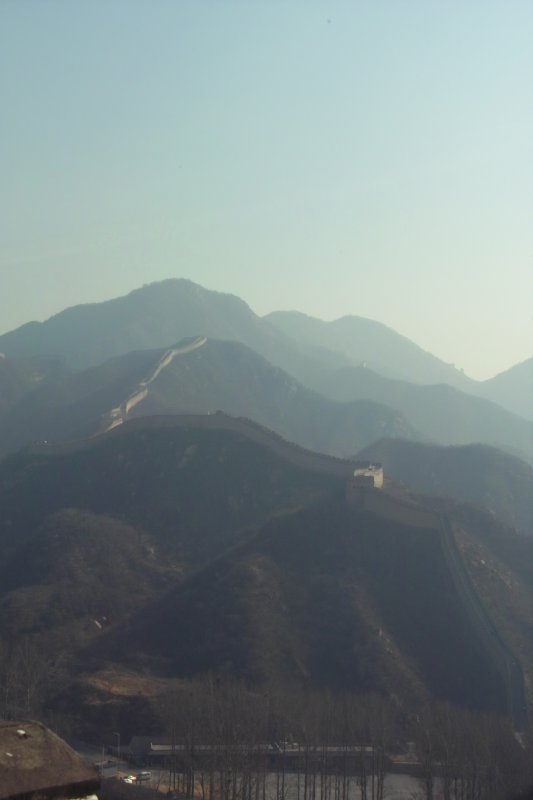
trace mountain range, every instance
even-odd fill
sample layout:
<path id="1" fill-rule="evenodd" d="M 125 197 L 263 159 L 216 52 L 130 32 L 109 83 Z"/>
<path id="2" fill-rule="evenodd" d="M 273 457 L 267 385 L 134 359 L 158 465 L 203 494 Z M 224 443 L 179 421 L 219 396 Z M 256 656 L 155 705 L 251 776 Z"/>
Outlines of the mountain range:
<path id="1" fill-rule="evenodd" d="M 302 344 L 317 348 L 322 348 L 342 356 L 361 374 L 361 367 L 386 378 L 422 385 L 445 384 L 461 391 L 487 399 L 522 417 L 533 420 L 533 357 L 485 381 L 475 381 L 453 365 L 444 362 L 383 324 L 369 319 L 353 316 L 346 316 L 328 323 L 293 310 L 292 312 L 274 312 L 264 317 L 279 330 Z M 326 384 L 314 388 L 324 389 Z"/>
<path id="2" fill-rule="evenodd" d="M 490 401 L 471 395 L 474 382 L 384 326 L 354 317 L 329 324 L 291 313 L 278 313 L 261 320 L 237 297 L 211 292 L 188 281 L 178 280 L 148 286 L 112 301 L 68 309 L 43 323 L 31 323 L 0 338 L 0 349 L 5 352 L 4 371 L 20 372 L 19 359 L 63 359 L 63 372 L 20 390 L 15 404 L 0 400 L 0 452 L 5 452 L 32 440 L 87 436 L 98 430 L 98 416 L 126 401 L 156 368 L 149 359 L 161 359 L 166 351 L 183 345 L 183 338 L 207 337 L 208 345 L 174 360 L 152 381 L 146 399 L 136 406 L 134 414 L 218 409 L 249 416 L 303 445 L 346 455 L 379 438 L 389 435 L 449 445 L 484 443 L 502 448 L 528 460 L 533 460 L 533 424 Z M 369 364 L 390 373 L 410 375 L 410 381 L 393 379 L 369 369 Z M 0 374 L 0 397 L 9 398 L 11 391 L 8 376 Z M 441 382 L 446 380 L 467 389 L 468 393 Z"/>
<path id="3" fill-rule="evenodd" d="M 252 685 L 281 684 L 336 691 L 387 693 L 401 704 L 433 699 L 510 714 L 519 730 L 526 726 L 526 705 L 531 708 L 533 617 L 530 594 L 533 554 L 533 424 L 528 413 L 529 361 L 487 382 L 476 382 L 380 323 L 353 316 L 328 323 L 294 312 L 276 312 L 260 319 L 240 298 L 209 291 L 183 279 L 146 286 L 116 300 L 68 309 L 42 323 L 30 323 L 0 337 L 0 646 L 34 641 L 44 651 L 65 652 L 68 686 L 87 686 L 107 666 L 162 681 L 177 676 L 185 680 L 204 673 L 241 678 Z M 358 461 L 382 463 L 386 488 L 347 490 Z"/>
<path id="4" fill-rule="evenodd" d="M 351 366 L 363 366 L 386 377 L 399 380 L 405 380 L 418 384 L 432 384 L 445 383 L 467 392 L 475 383 L 452 365 L 442 361 L 385 325 L 369 319 L 355 316 L 346 316 L 331 322 L 326 322 L 295 311 L 283 312 L 273 312 L 265 317 L 272 325 L 292 339 L 312 347 L 321 347 L 342 354 Z"/>
<path id="5" fill-rule="evenodd" d="M 417 440 L 419 436 L 414 427 L 392 408 L 366 400 L 337 403 L 305 387 L 290 375 L 239 343 L 204 339 L 186 340 L 167 350 L 140 351 L 113 359 L 101 365 L 47 382 L 22 398 L 0 417 L 1 452 L 15 449 L 32 440 L 58 441 L 96 434 L 127 418 L 174 413 L 212 413 L 217 410 L 252 419 L 267 426 L 291 441 L 323 452 L 347 456 L 382 436 L 403 436 Z"/>
<path id="6" fill-rule="evenodd" d="M 0 337 L 0 353 L 16 358 L 40 355 L 63 357 L 72 368 L 81 369 L 99 364 L 111 358 L 137 350 L 164 348 L 187 337 L 206 336 L 219 339 L 243 342 L 273 363 L 282 367 L 301 379 L 308 378 L 325 363 L 338 366 L 348 362 L 340 356 L 317 348 L 303 347 L 254 314 L 244 301 L 232 295 L 209 291 L 187 280 L 177 279 L 148 285 L 125 296 L 107 302 L 77 306 L 64 310 L 42 323 L 31 322 Z"/>
<path id="7" fill-rule="evenodd" d="M 494 448 L 483 445 L 470 445 L 459 447 L 443 447 L 390 438 L 375 442 L 357 454 L 360 459 L 380 462 L 389 477 L 426 494 L 452 497 L 485 508 L 505 523 L 526 534 L 533 534 L 533 468 L 519 459 Z"/>
<path id="8" fill-rule="evenodd" d="M 184 279 L 171 279 L 136 289 L 126 296 L 100 303 L 81 305 L 66 309 L 44 322 L 31 322 L 0 336 L 0 352 L 12 358 L 25 358 L 40 355 L 64 358 L 70 366 L 81 369 L 135 350 L 162 348 L 187 337 L 203 335 L 212 338 L 242 342 L 275 365 L 281 367 L 312 388 L 330 372 L 342 367 L 363 365 L 383 376 L 419 384 L 445 384 L 492 400 L 513 411 L 532 418 L 533 412 L 530 402 L 533 366 L 531 359 L 485 382 L 474 381 L 453 366 L 437 358 L 383 324 L 360 317 L 345 317 L 330 323 L 295 312 L 275 312 L 262 318 L 258 317 L 243 300 L 232 295 L 211 291 Z"/>
<path id="9" fill-rule="evenodd" d="M 491 400 L 528 419 L 533 419 L 533 357 L 520 363 L 484 382 L 479 387 L 476 393 Z"/>
<path id="10" fill-rule="evenodd" d="M 422 385 L 388 379 L 363 367 L 351 367 L 338 370 L 319 387 L 324 394 L 338 401 L 346 402 L 364 398 L 387 404 L 401 412 L 410 424 L 415 426 L 425 440 L 441 444 L 456 445 L 475 443 L 484 443 L 505 449 L 531 462 L 533 458 L 533 423 L 506 410 L 493 402 L 458 390 L 446 384 Z"/>
<path id="11" fill-rule="evenodd" d="M 432 697 L 484 710 L 505 711 L 509 688 L 499 663 L 502 657 L 529 673 L 532 620 L 526 603 L 532 541 L 506 530 L 499 522 L 468 506 L 434 503 L 391 486 L 385 491 L 369 490 L 352 504 L 346 502 L 346 485 L 354 465 L 292 446 L 262 428 L 216 414 L 208 417 L 139 418 L 85 442 L 58 445 L 36 445 L 0 462 L 1 550 L 0 639 L 14 641 L 30 635 L 44 648 L 59 648 L 69 654 L 71 680 L 81 668 L 88 677 L 106 664 L 143 674 L 191 676 L 207 672 L 239 676 L 252 683 L 282 682 L 337 691 L 394 692 L 402 703 Z M 506 617 L 483 611 L 485 622 L 479 623 L 474 580 L 491 595 L 507 591 Z M 447 555 L 445 518 L 461 546 L 461 554 Z"/>

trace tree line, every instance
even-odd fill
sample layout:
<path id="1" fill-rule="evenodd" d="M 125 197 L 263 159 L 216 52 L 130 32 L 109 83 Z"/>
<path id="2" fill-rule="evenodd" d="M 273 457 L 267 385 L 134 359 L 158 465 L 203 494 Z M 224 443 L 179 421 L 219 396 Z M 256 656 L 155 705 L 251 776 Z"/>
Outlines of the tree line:
<path id="1" fill-rule="evenodd" d="M 167 760 L 170 788 L 191 797 L 195 794 L 203 800 L 385 800 L 385 776 L 396 769 L 391 756 L 402 752 L 417 776 L 422 796 L 428 800 L 500 800 L 517 795 L 528 785 L 533 785 L 532 750 L 525 738 L 518 740 L 508 719 L 488 714 L 479 714 L 445 704 L 424 704 L 405 710 L 394 697 L 304 691 L 298 688 L 251 689 L 236 681 L 204 677 L 183 685 L 160 698 L 158 712 L 169 743 L 176 746 Z"/>
<path id="2" fill-rule="evenodd" d="M 406 708 L 395 696 L 342 694 L 329 691 L 307 691 L 299 687 L 267 686 L 253 689 L 235 680 L 207 676 L 181 683 L 157 699 L 154 710 L 162 735 L 176 748 L 167 759 L 168 781 L 171 789 L 206 800 L 385 800 L 385 776 L 396 768 L 391 756 L 402 753 L 412 761 L 424 800 L 503 800 L 517 796 L 533 784 L 533 749 L 530 735 L 517 737 L 508 718 L 478 713 L 445 704 L 419 704 Z M 39 719 L 57 730 L 52 710 L 48 708 L 47 699 L 65 683 L 65 657 L 44 650 L 27 638 L 11 646 L 0 643 L 0 719 Z"/>

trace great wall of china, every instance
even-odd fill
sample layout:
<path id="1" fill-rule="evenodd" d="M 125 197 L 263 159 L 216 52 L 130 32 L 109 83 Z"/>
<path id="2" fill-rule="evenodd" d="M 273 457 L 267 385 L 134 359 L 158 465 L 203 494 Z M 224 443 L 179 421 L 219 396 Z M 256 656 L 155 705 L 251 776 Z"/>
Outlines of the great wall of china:
<path id="1" fill-rule="evenodd" d="M 524 731 L 528 725 L 527 703 L 523 672 L 520 663 L 503 640 L 485 609 L 471 580 L 456 542 L 452 523 L 447 515 L 410 505 L 381 492 L 374 492 L 363 491 L 361 498 L 361 506 L 367 510 L 410 527 L 434 529 L 438 536 L 441 550 L 455 589 L 461 600 L 465 615 L 484 649 L 495 666 L 505 687 L 507 709 L 517 731 Z"/>
<path id="2" fill-rule="evenodd" d="M 432 530 L 438 534 L 441 550 L 454 586 L 459 596 L 467 618 L 485 651 L 495 666 L 505 686 L 508 712 L 517 731 L 525 730 L 528 722 L 526 694 L 522 669 L 519 662 L 504 642 L 482 604 L 469 576 L 455 540 L 452 524 L 447 516 L 403 501 L 385 491 L 369 489 L 361 487 L 351 499 L 358 507 L 406 526 Z M 28 452 L 56 456 L 92 449 L 104 440 L 122 436 L 134 431 L 186 428 L 205 430 L 221 430 L 233 432 L 269 449 L 295 466 L 350 481 L 358 462 L 314 452 L 292 443 L 265 427 L 248 419 L 233 417 L 221 412 L 209 414 L 195 414 L 137 417 L 112 427 L 103 433 L 88 439 L 56 444 L 40 444 L 28 446 Z"/>

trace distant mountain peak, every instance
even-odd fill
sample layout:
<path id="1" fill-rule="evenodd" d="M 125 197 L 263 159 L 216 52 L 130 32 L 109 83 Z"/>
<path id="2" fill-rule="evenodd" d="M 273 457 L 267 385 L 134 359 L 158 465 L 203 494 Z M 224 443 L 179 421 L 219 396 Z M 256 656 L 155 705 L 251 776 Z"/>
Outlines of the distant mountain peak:
<path id="1" fill-rule="evenodd" d="M 306 344 L 342 352 L 355 367 L 364 362 L 383 376 L 421 384 L 447 383 L 464 391 L 470 391 L 475 383 L 452 365 L 441 360 L 382 322 L 355 315 L 346 315 L 329 322 L 296 312 L 274 312 L 264 317 L 285 334 Z"/>

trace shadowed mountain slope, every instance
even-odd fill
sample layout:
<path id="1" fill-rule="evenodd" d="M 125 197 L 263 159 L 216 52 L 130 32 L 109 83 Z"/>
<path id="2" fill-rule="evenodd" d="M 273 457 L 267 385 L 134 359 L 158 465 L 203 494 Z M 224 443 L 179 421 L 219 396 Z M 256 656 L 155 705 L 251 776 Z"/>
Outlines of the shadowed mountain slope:
<path id="1" fill-rule="evenodd" d="M 135 350 L 163 348 L 186 337 L 206 335 L 212 338 L 242 342 L 315 390 L 331 371 L 343 367 L 365 365 L 381 375 L 418 384 L 445 384 L 499 402 L 515 413 L 530 417 L 531 359 L 486 382 L 475 381 L 381 323 L 350 315 L 332 322 L 325 322 L 298 312 L 275 312 L 260 319 L 239 297 L 208 290 L 186 279 L 173 279 L 144 286 L 125 296 L 108 301 L 71 307 L 42 322 L 31 322 L 0 336 L 0 353 L 12 358 L 58 357 L 66 360 L 72 368 L 83 369 Z M 2 381 L 0 373 L 0 408 L 2 403 Z"/>
<path id="2" fill-rule="evenodd" d="M 453 575 L 457 570 L 443 548 L 441 518 L 451 510 L 432 501 L 399 500 L 379 490 L 363 494 L 372 501 L 349 507 L 345 501 L 346 480 L 353 472 L 353 463 L 315 454 L 290 444 L 260 426 L 221 414 L 200 416 L 134 419 L 102 436 L 79 443 L 34 446 L 0 462 L 0 578 L 0 639 L 18 640 L 22 632 L 80 659 L 84 671 L 99 671 L 112 657 L 119 665 L 186 676 L 209 670 L 250 679 L 361 691 L 375 689 L 407 698 L 432 696 L 481 708 L 504 709 L 508 692 L 496 649 L 493 653 L 470 608 L 472 591 Z M 514 592 L 527 578 L 513 569 L 514 550 L 502 543 L 505 535 L 493 520 L 490 562 L 497 565 L 495 585 L 499 587 L 511 576 L 508 607 L 512 613 L 512 645 L 526 653 L 529 623 Z M 465 559 L 469 557 L 471 521 L 466 513 L 461 522 Z M 483 585 L 491 603 L 489 579 Z M 477 522 L 482 543 L 484 525 Z"/>
<path id="3" fill-rule="evenodd" d="M 43 518 L 25 542 L 3 561 L 0 570 L 2 593 L 0 601 L 0 628 L 3 637 L 11 640 L 28 635 L 44 635 L 47 647 L 70 638 L 70 648 L 82 644 L 110 625 L 122 620 L 161 590 L 176 574 L 155 558 L 149 536 L 114 517 L 66 508 Z"/>
<path id="4" fill-rule="evenodd" d="M 71 375 L 32 393 L 0 417 L 0 452 L 12 450 L 33 440 L 53 442 L 95 434 L 125 419 L 156 414 L 205 413 L 221 410 L 234 415 L 247 417 L 267 426 L 286 438 L 311 449 L 346 456 L 384 435 L 420 439 L 413 426 L 407 424 L 400 414 L 384 405 L 370 402 L 336 403 L 306 388 L 295 379 L 242 344 L 201 339 L 185 341 L 168 350 L 142 351 L 115 358 L 99 366 Z"/>
<path id="5" fill-rule="evenodd" d="M 151 418 L 135 420 L 94 439 L 58 446 L 37 446 L 8 457 L 0 465 L 0 555 L 5 558 L 30 539 L 32 532 L 49 515 L 66 508 L 75 508 L 97 514 L 111 515 L 151 534 L 165 552 L 180 563 L 202 560 L 227 547 L 244 527 L 252 525 L 278 511 L 304 504 L 328 490 L 350 471 L 350 464 L 294 448 L 268 431 L 249 424 L 252 432 L 248 436 L 246 424 L 226 418 L 228 427 L 224 428 L 223 415 L 203 418 Z M 284 455 L 285 449 L 296 455 L 291 463 Z M 272 447 L 264 447 L 264 439 L 272 441 Z"/>
<path id="6" fill-rule="evenodd" d="M 103 643 L 105 653 L 135 666 L 139 654 L 152 657 L 154 669 L 186 677 L 209 672 L 234 675 L 255 684 L 278 682 L 343 691 L 392 693 L 402 701 L 425 696 L 485 710 L 504 711 L 507 703 L 503 675 L 468 613 L 442 549 L 441 534 L 433 514 L 426 515 L 427 524 L 412 524 L 396 515 L 394 500 L 384 514 L 347 505 L 333 496 L 306 509 L 282 516 L 266 524 L 257 534 L 186 581 L 184 585 L 141 613 L 127 631 Z"/>
<path id="7" fill-rule="evenodd" d="M 145 415 L 194 412 L 209 413 L 219 409 L 231 414 L 249 417 L 273 429 L 285 437 L 309 448 L 346 456 L 379 439 L 387 437 L 435 441 L 444 444 L 490 443 L 533 458 L 532 424 L 505 411 L 492 403 L 444 386 L 420 386 L 387 379 L 363 367 L 338 371 L 322 385 L 323 395 L 315 393 L 241 343 L 198 338 L 184 341 L 169 349 L 134 352 L 81 372 L 61 374 L 28 392 L 0 416 L 0 452 L 8 452 L 32 440 L 58 441 L 92 435 L 123 419 Z"/>
<path id="8" fill-rule="evenodd" d="M 5 459 L 0 465 L 0 648 L 3 641 L 16 643 L 30 635 L 48 652 L 62 653 L 71 658 L 84 643 L 102 635 L 105 630 L 124 624 L 132 612 L 181 581 L 192 569 L 227 551 L 257 524 L 285 510 L 305 505 L 343 483 L 351 464 L 295 448 L 256 425 L 248 437 L 241 422 L 237 430 L 195 427 L 191 420 L 182 427 L 152 419 L 137 420 L 96 439 L 60 447 L 41 445 Z M 260 442 L 271 437 L 271 448 Z M 283 456 L 288 448 L 292 461 Z"/>
<path id="9" fill-rule="evenodd" d="M 486 381 L 474 381 L 452 365 L 442 361 L 395 331 L 376 321 L 354 316 L 346 316 L 331 322 L 326 322 L 295 311 L 272 312 L 264 318 L 293 340 L 309 346 L 326 348 L 348 359 L 354 367 L 364 367 L 384 377 L 416 384 L 446 384 L 467 393 L 484 398 L 498 404 L 512 413 L 533 420 L 533 359 L 529 359 Z M 312 386 L 328 394 L 325 383 L 321 385 L 312 382 Z"/>
<path id="10" fill-rule="evenodd" d="M 410 426 L 427 438 L 445 444 L 487 443 L 506 448 L 529 458 L 533 457 L 531 426 L 525 428 L 519 419 L 496 406 L 451 389 L 455 386 L 472 393 L 497 391 L 504 378 L 479 384 L 380 323 L 355 317 L 346 317 L 329 324 L 294 312 L 278 312 L 261 319 L 241 300 L 235 296 L 209 291 L 187 280 L 169 280 L 142 287 L 126 296 L 102 303 L 71 307 L 42 323 L 30 323 L 0 337 L 0 351 L 11 357 L 57 356 L 66 359 L 72 369 L 82 369 L 100 364 L 132 351 L 164 348 L 187 337 L 201 336 L 242 343 L 308 386 L 339 402 L 362 400 L 380 403 L 405 415 Z M 30 415 L 14 409 L 14 418 L 6 420 L 0 439 L 10 440 L 4 451 L 21 441 L 20 431 L 28 430 L 22 441 L 37 437 Z M 79 409 L 73 408 L 62 414 L 66 422 L 72 417 L 69 435 L 74 435 Z M 401 377 L 417 384 L 447 384 L 451 386 L 420 386 L 387 379 L 383 375 Z M 51 433 L 40 438 L 57 438 L 55 421 L 49 420 Z M 515 401 L 522 409 L 528 401 L 521 395 Z M 94 418 L 87 407 L 89 432 Z M 267 425 L 276 425 L 276 420 L 262 416 Z M 370 365 L 377 373 L 355 365 Z M 317 446 L 331 450 L 335 447 L 325 443 Z M 508 397 L 511 390 L 505 389 L 500 397 Z M 34 402 L 28 396 L 27 410 Z M 45 392 L 43 408 L 48 409 Z M 521 391 L 526 378 L 520 378 Z M 244 412 L 255 418 L 251 409 Z M 50 397 L 54 409 L 53 388 Z"/>
<path id="11" fill-rule="evenodd" d="M 518 364 L 488 380 L 480 384 L 476 393 L 503 406 L 528 419 L 533 419 L 533 357 Z"/>
<path id="12" fill-rule="evenodd" d="M 51 381 L 58 381 L 67 371 L 59 360 L 36 357 L 20 359 L 0 357 L 0 415 L 17 406 L 25 396 Z"/>
<path id="13" fill-rule="evenodd" d="M 452 365 L 444 362 L 387 326 L 376 321 L 356 316 L 346 316 L 331 322 L 326 322 L 295 311 L 276 311 L 264 318 L 292 339 L 310 346 L 327 348 L 332 351 L 341 353 L 355 366 L 365 365 L 370 369 L 386 377 L 422 384 L 446 383 L 467 392 L 474 382 Z"/>
<path id="14" fill-rule="evenodd" d="M 131 386 L 137 385 L 151 369 L 159 356 L 159 351 L 141 351 L 129 354 L 127 358 L 112 359 L 101 365 L 79 372 L 68 369 L 29 390 L 15 403 L 0 416 L 0 455 L 15 450 L 33 441 L 58 441 L 92 435 L 101 429 L 101 417 L 111 408 L 120 403 Z"/>
<path id="15" fill-rule="evenodd" d="M 308 448 L 340 456 L 347 456 L 354 452 L 351 442 L 365 440 L 369 442 L 379 437 L 381 431 L 388 430 L 391 436 L 401 436 L 403 430 L 408 438 L 419 439 L 414 427 L 406 424 L 401 415 L 384 405 L 365 401 L 349 403 L 336 403 L 306 388 L 284 371 L 272 365 L 247 347 L 238 343 L 207 340 L 203 346 L 175 358 L 157 377 L 144 400 L 132 409 L 131 417 L 155 414 L 167 414 L 188 412 L 207 413 L 220 410 L 233 415 L 246 417 L 265 425 L 289 440 Z"/>
<path id="16" fill-rule="evenodd" d="M 401 412 L 410 424 L 416 427 L 426 438 L 440 444 L 455 445 L 482 443 L 505 449 L 530 462 L 533 458 L 533 423 L 509 412 L 492 402 L 463 392 L 446 385 L 418 386 L 402 381 L 392 381 L 363 367 L 340 369 L 318 387 L 322 393 L 338 401 L 346 402 L 351 400 L 362 399 L 385 403 Z"/>
<path id="17" fill-rule="evenodd" d="M 498 516 L 503 522 L 529 535 L 533 535 L 533 468 L 524 462 L 495 448 L 479 445 L 456 447 L 442 447 L 399 440 L 384 439 L 369 446 L 358 453 L 358 458 L 379 461 L 390 478 L 406 483 L 414 490 L 434 495 L 446 495 L 487 509 Z"/>
<path id="18" fill-rule="evenodd" d="M 0 337 L 0 351 L 11 357 L 31 356 L 38 354 L 61 356 L 74 368 L 82 369 L 135 350 L 161 348 L 185 338 L 203 335 L 215 338 L 243 342 L 275 364 L 281 366 L 304 382 L 325 365 L 338 366 L 345 362 L 341 356 L 315 348 L 303 347 L 260 318 L 238 297 L 208 290 L 188 280 L 172 279 L 144 286 L 125 296 L 104 302 L 71 307 L 42 322 L 31 322 Z"/>

